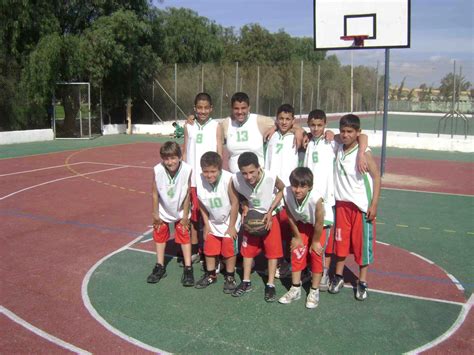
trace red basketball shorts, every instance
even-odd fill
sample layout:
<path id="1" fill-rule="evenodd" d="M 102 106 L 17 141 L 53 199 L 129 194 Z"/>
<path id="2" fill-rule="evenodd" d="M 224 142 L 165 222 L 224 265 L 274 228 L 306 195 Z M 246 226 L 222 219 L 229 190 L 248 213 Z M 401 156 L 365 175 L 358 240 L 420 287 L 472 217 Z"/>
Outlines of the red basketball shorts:
<path id="1" fill-rule="evenodd" d="M 374 259 L 376 232 L 376 228 L 375 221 L 368 221 L 364 212 L 360 211 L 356 205 L 350 202 L 336 201 L 336 219 L 334 239 L 335 244 L 334 249 L 335 254 L 340 257 L 345 257 L 350 254 L 354 254 L 354 258 L 357 264 L 361 266 L 373 263 Z"/>
<path id="2" fill-rule="evenodd" d="M 237 239 L 230 238 L 226 237 L 217 237 L 212 234 L 208 234 L 204 243 L 204 252 L 205 256 L 217 256 L 221 255 L 225 258 L 228 258 L 237 255 L 238 251 Z"/>
<path id="3" fill-rule="evenodd" d="M 241 253 L 243 257 L 249 258 L 253 258 L 260 254 L 263 249 L 266 259 L 274 259 L 281 258 L 283 255 L 280 227 L 277 216 L 272 216 L 272 226 L 268 234 L 264 237 L 255 237 L 248 234 L 244 230 L 242 243 L 241 248 Z"/>
<path id="4" fill-rule="evenodd" d="M 312 273 L 323 273 L 324 251 L 322 255 L 317 255 L 315 251 L 311 250 L 312 239 L 314 231 L 314 226 L 307 223 L 297 222 L 297 227 L 303 241 L 303 246 L 300 247 L 293 250 L 291 254 L 291 263 L 292 271 L 301 271 L 305 269 L 309 261 Z M 330 228 L 324 228 L 321 235 L 320 240 L 321 245 L 324 247 L 329 238 Z"/>
<path id="5" fill-rule="evenodd" d="M 189 230 L 185 228 L 178 221 L 174 224 L 175 230 L 175 244 L 190 244 L 190 237 Z M 154 228 L 153 234 L 153 238 L 156 243 L 165 243 L 169 240 L 170 236 L 169 223 L 163 222 L 158 229 Z"/>

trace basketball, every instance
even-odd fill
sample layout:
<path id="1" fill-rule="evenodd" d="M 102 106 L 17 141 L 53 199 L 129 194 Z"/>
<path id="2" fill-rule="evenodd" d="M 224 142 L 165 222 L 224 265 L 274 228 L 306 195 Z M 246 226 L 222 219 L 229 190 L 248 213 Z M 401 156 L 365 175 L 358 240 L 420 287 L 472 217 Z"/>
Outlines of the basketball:
<path id="1" fill-rule="evenodd" d="M 255 210 L 251 209 L 244 218 L 243 226 L 245 231 L 249 234 L 256 237 L 263 237 L 267 235 L 269 231 L 265 228 L 266 222 L 265 224 L 264 217 L 266 215 Z"/>

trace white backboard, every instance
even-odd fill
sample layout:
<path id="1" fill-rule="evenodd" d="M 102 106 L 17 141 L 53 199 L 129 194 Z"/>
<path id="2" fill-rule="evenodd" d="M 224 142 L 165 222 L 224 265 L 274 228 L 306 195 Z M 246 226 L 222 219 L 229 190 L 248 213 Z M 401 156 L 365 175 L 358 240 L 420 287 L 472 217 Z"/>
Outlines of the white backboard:
<path id="1" fill-rule="evenodd" d="M 340 39 L 344 36 L 369 35 L 364 41 L 364 46 L 355 49 L 386 48 L 410 48 L 410 0 L 314 0 L 314 45 L 316 50 L 353 49 L 353 42 Z"/>

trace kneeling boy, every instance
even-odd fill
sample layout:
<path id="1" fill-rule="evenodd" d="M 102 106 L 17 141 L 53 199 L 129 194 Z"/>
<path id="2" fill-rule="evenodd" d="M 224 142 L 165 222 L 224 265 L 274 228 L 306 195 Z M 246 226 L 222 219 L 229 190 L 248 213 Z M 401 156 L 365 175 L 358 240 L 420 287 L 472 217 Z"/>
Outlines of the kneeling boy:
<path id="1" fill-rule="evenodd" d="M 291 186 L 285 188 L 284 193 L 285 202 L 287 209 L 289 223 L 292 230 L 293 236 L 291 243 L 292 286 L 289 291 L 278 300 L 283 304 L 288 304 L 301 298 L 301 272 L 306 269 L 309 259 L 312 276 L 312 281 L 311 288 L 306 300 L 306 308 L 316 308 L 319 303 L 319 286 L 323 273 L 323 261 L 325 245 L 329 235 L 330 228 L 324 228 L 324 212 L 323 199 L 319 191 L 313 188 L 313 175 L 310 169 L 305 167 L 301 167 L 294 169 L 290 176 L 290 182 Z"/>
<path id="2" fill-rule="evenodd" d="M 262 237 L 252 235 L 244 231 L 241 249 L 241 253 L 243 257 L 243 280 L 232 294 L 235 297 L 239 297 L 252 290 L 250 278 L 252 263 L 255 257 L 263 250 L 268 261 L 268 279 L 265 289 L 264 299 L 268 302 L 272 302 L 276 300 L 276 294 L 274 282 L 274 278 L 278 259 L 283 256 L 280 227 L 275 210 L 282 199 L 284 186 L 283 182 L 274 174 L 260 167 L 257 155 L 251 152 L 245 152 L 240 155 L 238 159 L 238 166 L 240 171 L 233 176 L 233 184 L 237 192 L 241 195 L 248 201 L 248 208 L 256 211 L 264 215 L 265 228 L 268 232 Z"/>
<path id="3" fill-rule="evenodd" d="M 226 270 L 224 288 L 224 293 L 229 294 L 233 292 L 236 286 L 235 277 L 234 279 L 237 248 L 237 232 L 240 227 L 239 202 L 237 193 L 232 184 L 232 175 L 229 171 L 222 170 L 222 159 L 218 153 L 209 151 L 202 155 L 200 162 L 202 173 L 196 178 L 197 194 L 200 204 L 200 209 L 204 224 L 203 237 L 204 235 L 204 252 L 206 260 L 206 271 L 202 278 L 196 283 L 196 288 L 204 288 L 217 281 L 216 270 L 216 258 L 221 254 L 225 259 Z"/>

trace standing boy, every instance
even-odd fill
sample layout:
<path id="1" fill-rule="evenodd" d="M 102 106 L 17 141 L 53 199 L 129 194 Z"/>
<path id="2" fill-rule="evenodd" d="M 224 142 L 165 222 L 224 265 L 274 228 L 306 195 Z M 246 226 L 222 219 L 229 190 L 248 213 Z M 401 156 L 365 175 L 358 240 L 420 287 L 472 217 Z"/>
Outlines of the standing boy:
<path id="1" fill-rule="evenodd" d="M 375 236 L 375 221 L 380 191 L 380 177 L 378 168 L 373 159 L 369 147 L 364 151 L 368 167 L 368 173 L 362 174 L 358 171 L 356 157 L 359 149 L 358 138 L 360 134 L 360 120 L 358 116 L 349 113 L 340 119 L 340 137 L 343 144 L 339 145 L 336 156 L 335 173 L 336 222 L 335 229 L 335 254 L 337 258 L 335 276 L 330 285 L 329 292 L 335 294 L 344 286 L 343 271 L 346 257 L 350 252 L 354 253 L 354 258 L 360 269 L 355 299 L 363 301 L 367 298 L 367 273 L 369 264 L 374 261 Z"/>
<path id="2" fill-rule="evenodd" d="M 216 282 L 217 282 L 216 269 L 216 259 L 221 255 L 225 260 L 226 272 L 223 292 L 228 294 L 232 293 L 236 287 L 235 276 L 235 271 L 236 255 L 238 251 L 237 240 L 238 231 L 240 227 L 239 202 L 237 194 L 232 184 L 232 175 L 229 171 L 222 170 L 222 159 L 220 155 L 215 152 L 208 151 L 199 159 L 202 171 L 197 180 L 197 192 L 200 203 L 200 209 L 204 224 L 204 252 L 206 260 L 206 271 L 202 278 L 196 282 L 196 288 L 204 288 Z"/>
<path id="3" fill-rule="evenodd" d="M 286 187 L 284 191 L 284 197 L 288 215 L 289 223 L 293 233 L 293 237 L 291 241 L 291 249 L 292 285 L 289 291 L 278 300 L 283 304 L 288 304 L 301 298 L 301 272 L 306 269 L 309 260 L 312 274 L 311 279 L 311 287 L 306 302 L 306 308 L 316 308 L 319 303 L 319 288 L 321 279 L 323 272 L 323 262 L 324 248 L 326 240 L 329 236 L 329 229 L 323 229 L 324 215 L 323 199 L 319 191 L 313 188 L 313 175 L 310 169 L 306 167 L 298 167 L 291 173 L 290 178 L 291 187 Z"/>
<path id="4" fill-rule="evenodd" d="M 282 198 L 284 185 L 280 179 L 274 174 L 261 168 L 259 162 L 257 155 L 251 152 L 245 152 L 240 155 L 238 159 L 238 166 L 240 171 L 233 176 L 233 184 L 237 192 L 248 201 L 248 206 L 249 210 L 255 210 L 264 216 L 265 228 L 268 232 L 263 236 L 257 236 L 251 235 L 244 229 L 243 239 L 241 247 L 241 253 L 243 257 L 243 277 L 242 281 L 232 294 L 235 297 L 239 297 L 252 290 L 250 277 L 253 259 L 263 250 L 268 261 L 268 280 L 265 288 L 264 299 L 268 302 L 272 302 L 276 300 L 276 294 L 274 282 L 274 277 L 277 265 L 277 260 L 282 257 L 282 247 L 279 222 L 274 213 Z"/>
<path id="5" fill-rule="evenodd" d="M 189 187 L 191 172 L 191 166 L 181 161 L 182 154 L 179 145 L 175 142 L 168 141 L 164 143 L 160 150 L 160 154 L 162 161 L 154 167 L 154 181 L 152 190 L 153 212 L 153 236 L 156 246 L 157 262 L 152 272 L 147 279 L 147 283 L 156 283 L 166 276 L 166 269 L 164 263 L 166 243 L 170 236 L 169 224 L 174 222 L 175 232 L 175 242 L 181 245 L 185 265 L 181 281 L 183 285 L 187 287 L 194 286 L 194 281 L 193 270 L 191 264 L 191 248 L 189 230 Z"/>
<path id="6" fill-rule="evenodd" d="M 194 113 L 195 119 L 193 124 L 186 123 L 184 133 L 184 143 L 183 160 L 187 162 L 192 168 L 191 185 L 190 195 L 192 209 L 191 212 L 191 230 L 192 258 L 194 262 L 199 260 L 198 243 L 199 217 L 199 203 L 196 192 L 196 181 L 200 176 L 201 171 L 200 160 L 203 154 L 208 151 L 213 151 L 222 156 L 222 137 L 218 122 L 214 120 L 210 117 L 213 108 L 212 104 L 212 100 L 209 94 L 203 92 L 196 95 L 194 102 Z"/>

